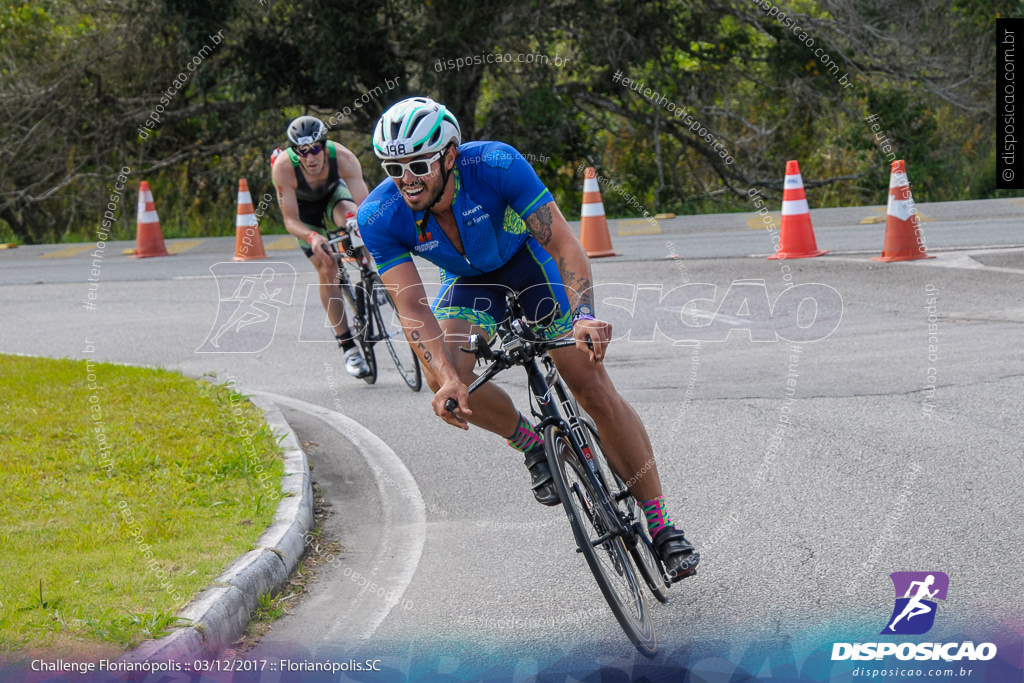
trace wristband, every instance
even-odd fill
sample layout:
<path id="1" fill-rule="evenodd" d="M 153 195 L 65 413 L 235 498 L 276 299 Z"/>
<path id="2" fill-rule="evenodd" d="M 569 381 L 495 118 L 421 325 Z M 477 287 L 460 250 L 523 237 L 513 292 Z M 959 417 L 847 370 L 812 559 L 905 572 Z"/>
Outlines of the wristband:
<path id="1" fill-rule="evenodd" d="M 593 307 L 587 304 L 580 304 L 573 313 L 572 318 L 572 324 L 575 325 L 580 320 L 594 320 L 596 319 L 594 315 Z"/>
<path id="2" fill-rule="evenodd" d="M 313 242 L 313 238 L 315 234 L 318 234 L 314 231 L 311 231 L 311 232 L 308 238 L 308 241 L 312 247 Z"/>

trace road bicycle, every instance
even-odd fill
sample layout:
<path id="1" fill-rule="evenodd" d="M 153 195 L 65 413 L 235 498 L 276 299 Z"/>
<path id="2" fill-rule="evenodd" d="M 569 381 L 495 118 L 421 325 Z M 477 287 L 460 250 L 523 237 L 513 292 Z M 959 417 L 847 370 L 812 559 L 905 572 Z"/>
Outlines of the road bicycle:
<path id="1" fill-rule="evenodd" d="M 422 384 L 422 375 L 419 360 L 405 338 L 398 312 L 391 294 L 371 264 L 369 255 L 360 240 L 354 245 L 348 229 L 327 230 L 327 243 L 324 248 L 338 265 L 337 283 L 348 308 L 352 313 L 351 328 L 354 341 L 358 343 L 370 371 L 363 379 L 370 384 L 375 383 L 378 375 L 378 366 L 374 348 L 377 343 L 384 342 L 404 382 L 414 391 L 420 391 Z M 354 274 L 358 273 L 357 278 L 350 277 L 350 271 Z"/>
<path id="2" fill-rule="evenodd" d="M 461 349 L 489 364 L 468 388 L 471 393 L 503 371 L 517 365 L 525 368 L 529 383 L 531 413 L 538 419 L 537 430 L 543 432 L 549 467 L 577 544 L 577 552 L 583 554 L 604 596 L 625 633 L 641 653 L 652 657 L 657 651 L 656 633 L 641 583 L 645 584 L 657 601 L 666 602 L 670 581 L 647 533 L 643 511 L 619 476 L 613 472 L 605 457 L 597 430 L 588 417 L 582 415 L 575 400 L 565 387 L 548 352 L 553 349 L 576 345 L 573 339 L 545 339 L 542 332 L 558 315 L 557 310 L 544 321 L 528 322 L 515 292 L 507 295 L 510 320 L 500 326 L 496 338 L 500 342 L 495 349 L 477 334 L 470 335 L 468 348 Z M 454 414 L 456 402 L 449 398 L 444 407 Z"/>

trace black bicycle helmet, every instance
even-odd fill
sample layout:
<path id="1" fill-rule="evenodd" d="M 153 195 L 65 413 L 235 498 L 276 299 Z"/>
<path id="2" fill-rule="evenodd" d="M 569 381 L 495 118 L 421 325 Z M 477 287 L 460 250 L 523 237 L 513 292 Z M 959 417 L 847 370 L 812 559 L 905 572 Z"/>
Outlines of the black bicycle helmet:
<path id="1" fill-rule="evenodd" d="M 293 146 L 312 145 L 327 139 L 328 130 L 324 123 L 319 119 L 313 116 L 306 115 L 294 119 L 289 125 L 287 131 L 287 137 Z"/>

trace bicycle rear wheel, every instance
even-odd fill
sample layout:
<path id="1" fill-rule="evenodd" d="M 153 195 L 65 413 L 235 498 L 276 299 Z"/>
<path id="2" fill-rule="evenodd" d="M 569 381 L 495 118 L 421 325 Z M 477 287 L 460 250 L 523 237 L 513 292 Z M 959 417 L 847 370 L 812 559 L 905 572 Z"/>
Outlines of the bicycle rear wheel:
<path id="1" fill-rule="evenodd" d="M 405 337 L 400 318 L 390 293 L 375 272 L 368 279 L 368 290 L 376 328 L 375 340 L 383 340 L 400 374 L 407 385 L 414 391 L 420 391 L 422 384 L 422 375 L 418 358 Z"/>
<path id="2" fill-rule="evenodd" d="M 612 499 L 615 500 L 624 524 L 630 526 L 633 530 L 632 538 L 626 540 L 626 544 L 633 561 L 651 592 L 660 602 L 665 603 L 668 598 L 668 587 L 661 564 L 654 552 L 653 545 L 646 531 L 646 518 L 641 507 L 629 491 L 623 481 L 611 468 L 604 453 L 596 428 L 586 419 L 582 419 L 589 433 L 589 444 L 600 473 Z"/>
<path id="3" fill-rule="evenodd" d="M 607 491 L 594 482 L 585 459 L 564 433 L 555 426 L 548 426 L 545 431 L 545 440 L 553 477 L 575 537 L 579 551 L 583 554 L 607 602 L 623 630 L 637 649 L 646 656 L 653 656 L 657 650 L 656 634 L 640 582 L 633 569 L 628 552 L 620 536 L 608 534 L 615 524 L 609 520 L 605 504 L 609 502 Z"/>

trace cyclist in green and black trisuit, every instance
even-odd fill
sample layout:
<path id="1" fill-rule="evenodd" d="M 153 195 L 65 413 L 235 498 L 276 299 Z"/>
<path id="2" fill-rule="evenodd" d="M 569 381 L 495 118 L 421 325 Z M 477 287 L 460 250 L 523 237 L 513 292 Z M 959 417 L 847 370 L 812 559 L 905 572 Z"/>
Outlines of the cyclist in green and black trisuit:
<path id="1" fill-rule="evenodd" d="M 351 151 L 339 144 L 327 140 L 327 127 L 315 116 L 301 116 L 292 121 L 286 132 L 292 146 L 273 161 L 272 175 L 285 227 L 299 241 L 299 245 L 318 271 L 321 300 L 340 346 L 344 349 L 347 373 L 355 377 L 362 377 L 369 373 L 369 368 L 354 342 L 347 322 L 340 290 L 337 285 L 338 265 L 324 250 L 326 221 L 335 229 L 346 226 L 346 215 L 356 213 L 357 206 L 368 194 L 358 159 Z"/>

